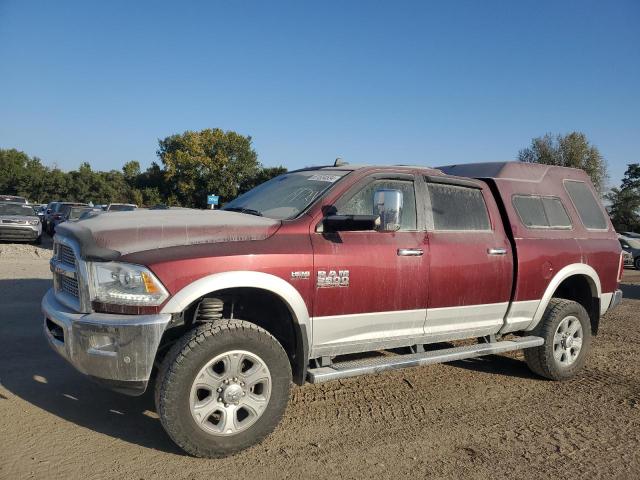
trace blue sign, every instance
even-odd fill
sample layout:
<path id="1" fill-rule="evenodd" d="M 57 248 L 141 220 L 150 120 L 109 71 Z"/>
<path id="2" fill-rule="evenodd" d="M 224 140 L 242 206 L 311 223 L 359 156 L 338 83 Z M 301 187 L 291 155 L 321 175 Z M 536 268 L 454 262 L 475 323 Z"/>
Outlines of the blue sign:
<path id="1" fill-rule="evenodd" d="M 218 205 L 219 203 L 219 196 L 217 195 L 208 195 L 207 200 L 207 204 L 210 205 Z"/>

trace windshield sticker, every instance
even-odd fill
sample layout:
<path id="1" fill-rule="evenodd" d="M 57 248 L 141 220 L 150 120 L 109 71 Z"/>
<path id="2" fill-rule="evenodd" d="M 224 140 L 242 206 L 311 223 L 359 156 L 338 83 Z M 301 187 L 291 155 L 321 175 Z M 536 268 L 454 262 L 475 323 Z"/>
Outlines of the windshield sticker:
<path id="1" fill-rule="evenodd" d="M 336 181 L 342 177 L 338 175 L 316 174 L 308 178 L 309 181 L 315 181 L 328 182 L 332 183 Z"/>

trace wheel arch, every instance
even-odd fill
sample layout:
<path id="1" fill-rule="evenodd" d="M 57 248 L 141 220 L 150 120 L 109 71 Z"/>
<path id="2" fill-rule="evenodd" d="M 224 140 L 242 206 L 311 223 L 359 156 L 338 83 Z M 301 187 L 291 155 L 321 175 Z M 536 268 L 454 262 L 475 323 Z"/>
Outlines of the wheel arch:
<path id="1" fill-rule="evenodd" d="M 297 289 L 280 277 L 262 272 L 250 271 L 233 271 L 213 274 L 199 279 L 181 289 L 162 308 L 161 313 L 180 314 L 202 298 L 220 292 L 228 293 L 237 290 L 253 290 L 265 293 L 280 302 L 283 307 L 289 312 L 291 326 L 295 340 L 296 352 L 287 352 L 292 360 L 293 379 L 298 384 L 303 384 L 305 380 L 310 347 L 312 335 L 309 314 L 304 300 Z"/>
<path id="2" fill-rule="evenodd" d="M 591 266 L 581 263 L 568 265 L 563 268 L 551 279 L 537 308 L 532 321 L 526 329 L 528 331 L 533 330 L 541 320 L 548 305 L 552 298 L 557 297 L 576 301 L 584 306 L 588 313 L 591 319 L 593 334 L 597 333 L 600 314 L 600 301 L 602 296 L 601 283 L 597 272 Z"/>

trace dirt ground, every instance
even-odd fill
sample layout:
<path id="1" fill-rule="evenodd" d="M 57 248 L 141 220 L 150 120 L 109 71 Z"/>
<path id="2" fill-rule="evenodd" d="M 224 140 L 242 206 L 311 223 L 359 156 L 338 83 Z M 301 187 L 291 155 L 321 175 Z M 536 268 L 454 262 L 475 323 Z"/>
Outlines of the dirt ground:
<path id="1" fill-rule="evenodd" d="M 529 372 L 520 355 L 500 356 L 418 368 L 292 389 L 290 406 L 280 427 L 265 442 L 236 456 L 221 460 L 196 459 L 183 454 L 164 433 L 155 413 L 151 394 L 135 399 L 107 391 L 88 381 L 49 349 L 41 333 L 40 298 L 50 286 L 50 242 L 38 247 L 0 244 L 0 475 L 4 479 L 41 478 L 91 479 L 98 478 L 141 479 L 166 478 L 194 479 L 277 478 L 568 478 L 640 478 L 640 272 L 627 270 L 623 287 L 625 299 L 619 308 L 604 318 L 585 371 L 575 380 L 558 384 L 538 378 Z"/>

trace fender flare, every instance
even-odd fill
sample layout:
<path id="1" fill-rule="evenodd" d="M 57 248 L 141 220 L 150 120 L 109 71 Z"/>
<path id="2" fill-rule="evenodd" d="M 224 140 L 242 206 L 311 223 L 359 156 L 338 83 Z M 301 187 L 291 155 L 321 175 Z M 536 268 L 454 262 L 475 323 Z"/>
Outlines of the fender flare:
<path id="1" fill-rule="evenodd" d="M 559 270 L 549 283 L 541 300 L 537 308 L 532 321 L 525 330 L 529 331 L 534 329 L 540 321 L 550 301 L 557 289 L 563 281 L 570 277 L 578 275 L 586 276 L 591 289 L 591 295 L 600 299 L 602 295 L 600 279 L 596 271 L 589 265 L 581 263 L 574 263 L 566 266 Z"/>
<path id="2" fill-rule="evenodd" d="M 254 288 L 271 292 L 281 298 L 290 311 L 293 319 L 295 332 L 301 343 L 304 365 L 308 360 L 309 353 L 312 337 L 312 327 L 309 314 L 304 300 L 296 288 L 281 278 L 274 275 L 256 271 L 229 271 L 209 275 L 201 278 L 184 287 L 171 297 L 159 313 L 180 313 L 199 298 L 207 294 L 220 290 L 232 288 Z"/>

